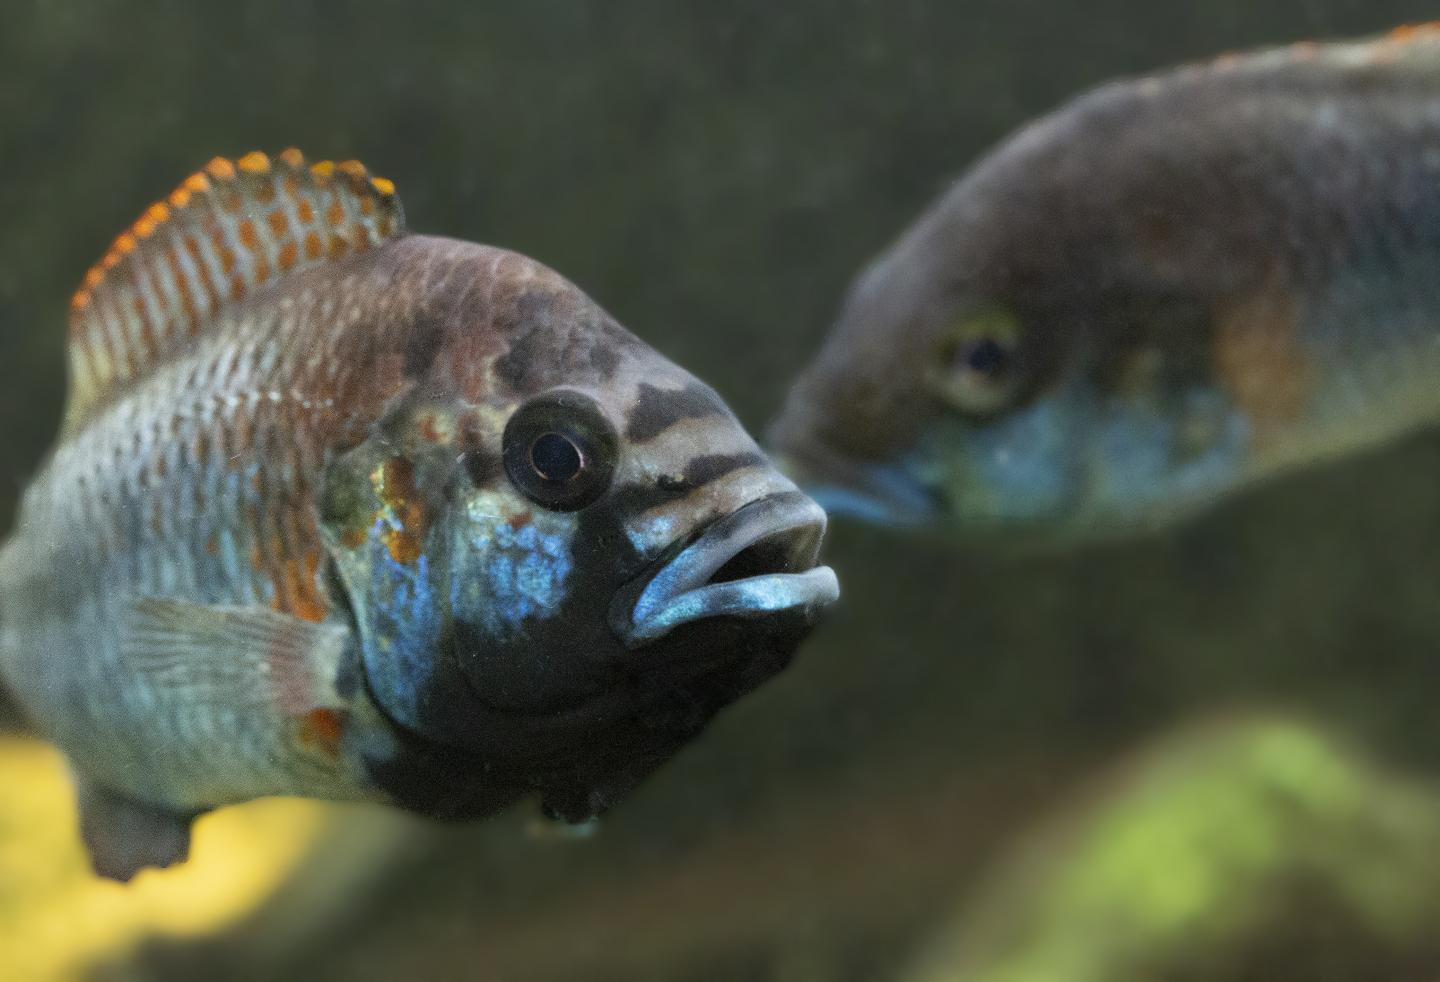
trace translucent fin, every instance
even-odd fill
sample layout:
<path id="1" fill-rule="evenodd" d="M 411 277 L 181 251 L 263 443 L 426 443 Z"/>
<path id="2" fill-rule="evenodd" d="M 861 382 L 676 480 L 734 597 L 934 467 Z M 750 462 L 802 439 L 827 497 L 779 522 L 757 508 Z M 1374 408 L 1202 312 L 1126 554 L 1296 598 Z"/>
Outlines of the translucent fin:
<path id="1" fill-rule="evenodd" d="M 403 232 L 403 213 L 392 182 L 373 176 L 358 161 L 310 163 L 293 147 L 272 158 L 256 151 L 234 161 L 218 158 L 184 181 L 165 201 L 154 203 L 87 274 L 72 300 L 69 339 L 71 390 L 66 427 L 73 429 L 110 396 L 142 378 L 213 322 L 218 311 L 251 295 L 289 273 L 371 248 Z"/>
<path id="2" fill-rule="evenodd" d="M 232 713 L 245 710 L 256 719 L 298 719 L 323 709 L 342 709 L 348 704 L 338 690 L 349 631 L 339 625 L 313 623 L 262 608 L 205 606 L 182 601 L 147 599 L 137 602 L 123 629 L 122 653 L 128 669 L 162 694 L 163 701 L 189 705 L 214 705 Z"/>

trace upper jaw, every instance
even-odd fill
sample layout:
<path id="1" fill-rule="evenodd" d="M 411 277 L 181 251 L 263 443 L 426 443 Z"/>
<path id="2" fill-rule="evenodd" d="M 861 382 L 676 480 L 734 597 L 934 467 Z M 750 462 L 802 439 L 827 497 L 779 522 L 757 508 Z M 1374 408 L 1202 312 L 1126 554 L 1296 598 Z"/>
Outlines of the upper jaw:
<path id="1" fill-rule="evenodd" d="M 626 647 L 636 649 L 661 638 L 682 625 L 714 617 L 762 618 L 787 611 L 812 616 L 839 597 L 838 581 L 830 567 L 815 565 L 826 524 L 825 512 L 806 495 L 792 491 L 753 501 L 713 523 L 676 555 L 622 592 L 612 612 L 612 626 Z"/>

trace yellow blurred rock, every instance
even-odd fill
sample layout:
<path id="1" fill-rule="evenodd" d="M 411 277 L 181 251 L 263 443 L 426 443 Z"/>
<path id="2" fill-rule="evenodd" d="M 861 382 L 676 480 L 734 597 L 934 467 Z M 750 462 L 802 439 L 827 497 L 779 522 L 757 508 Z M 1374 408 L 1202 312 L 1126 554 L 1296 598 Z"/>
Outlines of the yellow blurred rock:
<path id="1" fill-rule="evenodd" d="M 72 791 L 61 756 L 46 744 L 17 738 L 0 738 L 0 774 L 5 790 L 0 796 L 0 978 L 38 981 L 83 978 L 90 966 L 122 958 L 143 939 L 153 935 L 190 936 L 210 933 L 248 915 L 280 885 L 311 846 L 326 819 L 326 806 L 294 800 L 268 800 L 223 810 L 198 820 L 190 861 L 169 871 L 147 871 L 125 886 L 93 877 L 77 836 Z"/>

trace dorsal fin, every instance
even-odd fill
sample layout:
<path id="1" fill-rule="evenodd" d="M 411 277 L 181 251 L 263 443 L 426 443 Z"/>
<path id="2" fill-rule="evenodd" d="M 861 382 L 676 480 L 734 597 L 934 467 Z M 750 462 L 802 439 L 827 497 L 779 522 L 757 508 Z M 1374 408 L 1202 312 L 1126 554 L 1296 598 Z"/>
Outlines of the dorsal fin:
<path id="1" fill-rule="evenodd" d="M 69 338 L 71 391 L 66 423 L 73 428 L 110 395 L 136 381 L 206 327 L 224 305 L 237 302 L 289 272 L 370 248 L 403 232 L 403 213 L 392 182 L 370 174 L 358 161 L 310 163 L 293 147 L 273 158 L 256 151 L 233 161 L 219 157 L 185 180 L 167 199 L 150 206 L 89 271 L 72 299 Z"/>

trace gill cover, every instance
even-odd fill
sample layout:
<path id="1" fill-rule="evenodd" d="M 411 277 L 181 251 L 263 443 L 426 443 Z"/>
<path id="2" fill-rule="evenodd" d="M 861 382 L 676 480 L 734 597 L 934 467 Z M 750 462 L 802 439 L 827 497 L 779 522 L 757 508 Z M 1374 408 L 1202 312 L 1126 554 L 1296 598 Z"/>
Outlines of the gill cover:
<path id="1" fill-rule="evenodd" d="M 581 563 L 572 550 L 583 519 L 541 490 L 517 481 L 502 458 L 502 432 L 507 439 L 555 408 L 568 409 L 578 395 L 559 390 L 532 400 L 504 420 L 450 396 L 412 395 L 387 413 L 364 442 L 337 459 L 327 472 L 321 503 L 322 528 L 350 602 L 361 639 L 366 678 L 377 701 L 396 722 L 431 739 L 476 748 L 497 747 L 518 716 L 537 716 L 577 703 L 598 691 L 608 677 L 606 653 L 617 646 L 606 625 L 603 606 L 614 587 L 611 555 L 597 543 Z"/>
<path id="2" fill-rule="evenodd" d="M 360 634 L 365 675 L 375 698 L 391 718 L 408 729 L 439 739 L 447 738 L 468 689 L 447 639 L 450 635 L 445 579 L 449 563 L 447 528 L 453 515 L 457 480 L 461 471 L 456 465 L 455 437 L 462 409 L 456 401 L 407 399 L 375 425 L 369 438 L 334 461 L 326 472 L 320 500 L 321 527 Z"/>

